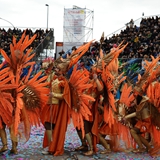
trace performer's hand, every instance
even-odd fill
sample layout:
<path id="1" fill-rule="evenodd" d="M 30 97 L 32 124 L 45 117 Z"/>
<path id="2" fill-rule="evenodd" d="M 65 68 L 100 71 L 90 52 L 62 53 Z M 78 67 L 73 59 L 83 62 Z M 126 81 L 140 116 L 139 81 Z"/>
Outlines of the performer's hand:
<path id="1" fill-rule="evenodd" d="M 160 129 L 157 125 L 156 128 L 159 132 Z"/>
<path id="2" fill-rule="evenodd" d="M 49 94 L 49 97 L 53 97 L 53 93 L 51 91 Z"/>
<path id="3" fill-rule="evenodd" d="M 49 95 L 49 97 L 54 97 L 55 92 L 54 94 L 54 92 L 50 92 Z"/>
<path id="4" fill-rule="evenodd" d="M 123 118 L 121 117 L 123 116 L 118 115 L 117 118 L 119 122 L 121 122 Z"/>
<path id="5" fill-rule="evenodd" d="M 97 76 L 98 78 L 97 74 L 94 73 L 93 75 L 93 79 L 96 80 L 97 80 Z"/>
<path id="6" fill-rule="evenodd" d="M 126 121 L 125 117 L 124 117 L 120 115 L 118 115 L 118 121 L 124 125 L 126 125 Z"/>
<path id="7" fill-rule="evenodd" d="M 141 129 L 143 132 L 146 132 L 147 129 L 146 126 L 142 126 Z"/>
<path id="8" fill-rule="evenodd" d="M 98 105 L 98 110 L 99 110 L 103 111 L 103 107 L 99 104 Z"/>

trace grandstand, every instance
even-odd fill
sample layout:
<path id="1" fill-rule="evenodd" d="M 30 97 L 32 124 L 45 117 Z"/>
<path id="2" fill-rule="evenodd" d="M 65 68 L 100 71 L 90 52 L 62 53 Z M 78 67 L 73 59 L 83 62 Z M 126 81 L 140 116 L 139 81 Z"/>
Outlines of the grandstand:
<path id="1" fill-rule="evenodd" d="M 108 53 L 112 47 L 117 46 L 120 42 L 125 41 L 129 43 L 128 45 L 122 54 L 121 53 L 119 58 L 120 58 L 128 60 L 129 59 L 135 58 L 139 58 L 142 60 L 144 57 L 152 55 L 156 58 L 160 53 L 160 17 L 159 15 L 156 15 L 147 17 L 144 16 L 136 20 L 131 24 L 132 23 L 126 23 L 126 26 L 125 26 L 106 36 L 104 41 L 102 45 L 102 47 L 104 54 Z M 12 36 L 20 37 L 24 30 L 26 30 L 26 33 L 32 36 L 32 35 L 36 33 L 37 34 L 37 38 L 36 39 L 32 45 L 33 51 L 31 51 L 36 53 L 34 60 L 39 61 L 40 61 L 49 56 L 53 56 L 54 42 L 54 29 L 47 30 L 40 28 L 39 29 L 35 28 L 29 28 L 31 29 L 25 28 L 15 28 L 13 29 L 5 27 L 6 28 L 0 28 L 0 47 L 5 50 L 9 55 L 10 53 L 8 45 L 12 40 Z M 97 41 L 92 45 L 90 49 L 86 54 L 87 56 L 91 56 L 94 58 L 98 55 L 99 50 L 100 42 Z"/>
<path id="2" fill-rule="evenodd" d="M 37 34 L 37 36 L 35 40 L 30 47 L 32 47 L 33 48 L 32 53 L 36 53 L 34 58 L 32 59 L 36 61 L 41 61 L 47 57 L 49 56 L 53 57 L 54 41 L 54 29 L 50 29 L 48 30 L 41 28 L 14 28 L 12 29 L 8 27 L 2 27 L 4 28 L 0 28 L 0 48 L 1 48 L 6 51 L 6 52 L 9 56 L 10 52 L 9 44 L 12 43 L 12 37 L 15 36 L 18 41 L 24 31 L 26 30 L 26 35 L 32 36 L 35 34 Z"/>

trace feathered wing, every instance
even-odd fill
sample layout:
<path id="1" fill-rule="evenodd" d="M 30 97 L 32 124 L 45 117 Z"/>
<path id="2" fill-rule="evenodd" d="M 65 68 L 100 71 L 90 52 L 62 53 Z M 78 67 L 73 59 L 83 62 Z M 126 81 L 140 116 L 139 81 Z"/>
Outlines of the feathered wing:
<path id="1" fill-rule="evenodd" d="M 113 60 L 110 60 L 110 62 L 107 66 L 105 62 L 106 61 L 102 61 L 102 79 L 104 83 L 107 90 L 108 98 L 108 103 L 109 103 L 106 107 L 108 106 L 108 113 L 106 108 L 104 111 L 104 118 L 105 122 L 109 124 L 110 128 L 113 125 L 115 121 L 113 116 L 113 112 L 117 112 L 117 110 L 115 104 L 115 99 L 113 93 L 110 91 L 114 91 L 118 89 L 116 88 L 119 88 L 119 85 L 127 78 L 123 76 L 123 72 L 122 74 L 119 74 L 118 69 L 119 66 L 118 59 L 113 57 Z"/>
<path id="2" fill-rule="evenodd" d="M 2 69 L 1 67 L 0 74 L 0 116 L 2 119 L 2 120 L 0 123 L 0 128 L 2 128 L 2 122 L 3 121 L 8 127 L 10 127 L 12 123 L 12 115 L 13 109 L 12 104 L 14 101 L 14 100 L 11 94 L 11 90 L 17 88 L 17 85 L 15 84 L 10 83 L 11 79 L 13 79 L 13 77 L 11 73 L 10 72 L 9 67 L 5 68 Z"/>
<path id="3" fill-rule="evenodd" d="M 47 87 L 45 87 L 49 84 L 45 82 L 47 78 L 48 77 L 43 77 L 39 79 L 38 79 L 41 74 L 41 72 L 36 74 L 33 78 L 29 79 L 32 68 L 33 67 L 31 67 L 28 74 L 19 85 L 20 79 L 20 75 L 17 71 L 16 78 L 16 83 L 18 86 L 14 92 L 15 98 L 14 98 L 16 102 L 14 105 L 15 105 L 15 114 L 13 124 L 13 134 L 16 135 L 21 132 L 21 134 L 24 133 L 27 142 L 30 136 L 30 132 L 31 126 L 36 126 L 40 125 L 40 114 L 41 110 L 46 103 L 48 99 L 47 95 L 49 92 Z M 23 130 L 19 132 L 19 127 L 22 126 L 23 123 Z"/>
<path id="4" fill-rule="evenodd" d="M 147 91 L 148 92 L 146 92 L 148 97 L 149 97 L 150 102 L 156 107 L 159 112 L 160 112 L 160 83 L 159 82 L 156 82 L 152 83 L 148 86 Z"/>
<path id="5" fill-rule="evenodd" d="M 33 77 L 31 74 L 33 70 L 31 66 L 36 63 L 35 62 L 31 62 L 32 57 L 33 58 L 34 54 L 31 54 L 32 48 L 28 48 L 31 43 L 33 42 L 36 37 L 36 35 L 30 38 L 29 38 L 28 34 L 26 37 L 25 32 L 24 32 L 19 41 L 17 43 L 15 37 L 13 37 L 13 42 L 10 46 L 11 54 L 9 57 L 7 54 L 4 50 L 1 49 L 1 53 L 3 57 L 4 57 L 9 68 L 10 68 L 11 74 L 14 78 L 10 80 L 13 85 L 14 82 L 17 86 L 17 87 L 13 92 L 13 97 L 14 101 L 13 105 L 14 111 L 13 129 L 15 135 L 19 134 L 18 133 L 18 129 L 19 125 L 20 124 L 22 120 L 24 123 L 27 135 L 31 132 L 29 130 L 31 125 L 36 125 L 40 124 L 39 115 L 41 109 L 49 97 L 45 96 L 48 94 L 48 90 L 46 87 L 48 83 L 45 82 L 45 81 L 47 77 L 43 76 L 41 72 L 36 73 Z M 21 80 L 21 76 L 23 73 L 23 69 L 27 67 L 28 67 L 30 68 L 26 76 L 24 74 Z M 7 80 L 6 78 L 5 81 Z"/>
<path id="6" fill-rule="evenodd" d="M 91 101 L 95 101 L 96 100 L 92 97 L 86 94 L 85 91 L 86 90 L 92 87 L 92 85 L 90 84 L 88 84 L 89 78 L 89 74 L 87 70 L 77 70 L 77 65 L 75 65 L 69 81 L 69 83 L 71 94 L 71 114 L 74 126 L 74 127 L 82 130 L 82 134 L 84 138 L 84 126 L 83 119 L 89 120 L 89 115 L 90 117 L 91 113 L 89 109 L 90 103 Z"/>
<path id="7" fill-rule="evenodd" d="M 146 94 L 147 92 L 147 95 L 149 98 L 151 105 L 151 110 L 152 124 L 157 127 L 160 128 L 160 83 L 158 82 L 153 82 L 155 83 L 151 83 L 148 87 L 147 90 Z"/>
<path id="8" fill-rule="evenodd" d="M 32 69 L 32 67 L 31 67 L 27 76 L 24 81 L 24 85 L 25 85 L 24 89 L 22 89 L 23 97 L 24 106 L 26 109 L 26 113 L 28 114 L 29 120 L 31 124 L 32 125 L 36 125 L 34 126 L 40 125 L 40 112 L 42 109 L 46 104 L 48 100 L 48 98 L 49 88 L 46 87 L 50 84 L 47 82 L 46 83 L 47 77 L 48 76 L 44 76 L 39 79 L 40 75 L 41 77 L 42 72 L 39 72 L 34 75 L 35 76 L 30 79 L 29 79 Z"/>
<path id="9" fill-rule="evenodd" d="M 119 102 L 125 104 L 126 107 L 130 107 L 131 102 L 135 99 L 132 93 L 132 86 L 128 86 L 128 85 L 126 82 L 123 86 L 120 98 Z"/>

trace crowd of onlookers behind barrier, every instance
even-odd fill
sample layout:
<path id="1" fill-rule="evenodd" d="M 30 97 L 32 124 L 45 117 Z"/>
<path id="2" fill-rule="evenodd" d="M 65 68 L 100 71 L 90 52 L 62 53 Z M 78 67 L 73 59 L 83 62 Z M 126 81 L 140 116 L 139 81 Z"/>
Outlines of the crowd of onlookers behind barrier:
<path id="1" fill-rule="evenodd" d="M 112 47 L 117 47 L 122 41 L 130 43 L 128 45 L 122 54 L 121 53 L 119 58 L 128 59 L 135 58 L 139 58 L 143 59 L 144 58 L 149 58 L 151 54 L 152 55 L 155 57 L 160 54 L 160 17 L 156 16 L 157 17 L 142 18 L 141 23 L 140 21 L 140 26 L 136 26 L 133 22 L 132 25 L 127 25 L 125 30 L 120 30 L 122 31 L 118 34 L 114 34 L 112 37 L 106 38 L 105 39 L 102 45 L 102 46 L 104 53 L 108 52 Z M 97 55 L 99 51 L 98 46 L 100 45 L 98 42 L 94 44 L 91 50 L 91 54 L 93 55 Z"/>
<path id="2" fill-rule="evenodd" d="M 17 41 L 21 38 L 21 34 L 22 35 L 24 31 L 26 31 L 26 35 L 30 35 L 28 36 L 31 37 L 35 34 L 37 34 L 36 38 L 33 43 L 32 43 L 30 47 L 32 47 L 34 49 L 43 41 L 47 34 L 48 32 L 49 34 L 49 30 L 39 29 L 38 29 L 34 32 L 30 29 L 26 28 L 28 29 L 23 30 L 16 28 L 12 29 L 10 28 L 7 30 L 3 28 L 0 28 L 0 48 L 1 48 L 6 51 L 7 54 L 10 55 L 10 43 L 12 43 L 13 36 L 15 36 L 17 40 Z"/>
<path id="3" fill-rule="evenodd" d="M 128 61 L 129 59 L 138 58 L 142 60 L 145 59 L 149 59 L 151 54 L 155 57 L 157 57 L 160 53 L 160 17 L 156 16 L 157 17 L 142 18 L 141 23 L 140 21 L 140 26 L 136 26 L 133 21 L 126 26 L 126 29 L 122 30 L 119 34 L 113 34 L 113 36 L 108 38 L 108 37 L 105 38 L 102 44 L 103 53 L 106 54 L 112 49 L 110 48 L 116 47 L 123 41 L 128 43 L 128 45 L 123 52 L 123 53 L 120 54 L 119 58 L 124 61 Z M 10 52 L 9 44 L 12 43 L 12 39 L 13 35 L 18 39 L 19 39 L 24 31 L 24 30 L 19 29 L 17 28 L 5 30 L 4 28 L 0 28 L 0 48 L 4 49 L 8 55 Z M 49 31 L 48 30 L 38 29 L 34 32 L 30 29 L 26 29 L 26 34 L 30 36 L 30 37 L 34 35 L 36 32 L 37 36 L 34 42 L 31 46 L 33 49 L 37 47 L 43 40 Z M 85 55 L 86 56 L 95 60 L 96 56 L 99 54 L 99 50 L 100 42 L 96 40 Z"/>

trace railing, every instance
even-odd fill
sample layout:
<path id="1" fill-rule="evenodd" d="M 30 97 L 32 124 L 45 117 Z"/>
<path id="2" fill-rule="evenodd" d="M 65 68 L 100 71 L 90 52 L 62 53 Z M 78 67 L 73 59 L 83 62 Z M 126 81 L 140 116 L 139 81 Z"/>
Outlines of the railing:
<path id="1" fill-rule="evenodd" d="M 140 26 L 140 23 L 143 17 L 144 18 L 154 17 L 158 16 L 159 18 L 160 14 L 157 15 L 155 15 L 145 16 L 141 17 L 135 20 L 134 21 L 134 25 L 139 26 Z M 122 27 L 115 31 L 111 33 L 104 38 L 107 38 L 113 36 L 115 34 L 119 34 L 121 30 L 127 29 L 126 28 L 126 27 L 129 23 L 129 22 L 125 24 L 126 25 Z"/>
<path id="2" fill-rule="evenodd" d="M 48 49 L 48 46 L 50 46 L 50 49 L 54 49 L 54 29 L 52 28 L 47 29 L 49 30 L 49 31 L 46 36 L 43 40 L 32 52 L 32 53 L 36 53 L 33 59 L 33 60 L 37 61 L 39 57 L 40 59 L 42 55 L 41 56 L 41 52 L 42 54 L 44 49 Z M 42 30 L 46 30 L 46 28 L 30 27 L 15 27 L 17 30 L 17 28 L 23 31 L 23 30 L 30 29 L 34 32 L 37 30 L 41 29 Z M 6 30 L 12 27 L 10 26 L 0 26 L 0 28 L 4 28 Z M 51 41 L 52 45 L 49 44 Z"/>
<path id="3" fill-rule="evenodd" d="M 37 59 L 38 61 L 38 58 L 42 59 L 41 55 L 42 57 L 41 53 L 42 54 L 44 49 L 48 49 L 49 44 L 50 46 L 49 42 L 52 42 L 53 44 L 54 40 L 54 31 L 52 28 L 50 31 L 43 40 L 32 52 L 32 53 L 36 53 L 34 58 L 32 59 L 36 61 Z M 52 50 L 54 48 L 54 44 L 53 46 Z M 45 55 L 46 57 L 48 56 L 46 55 Z"/>

